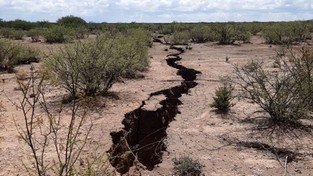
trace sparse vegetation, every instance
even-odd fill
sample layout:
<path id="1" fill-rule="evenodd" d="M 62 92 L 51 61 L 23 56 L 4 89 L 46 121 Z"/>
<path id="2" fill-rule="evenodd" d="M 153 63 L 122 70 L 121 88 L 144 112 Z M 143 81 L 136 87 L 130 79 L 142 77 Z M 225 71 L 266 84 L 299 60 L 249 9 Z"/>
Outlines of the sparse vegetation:
<path id="1" fill-rule="evenodd" d="M 202 171 L 202 167 L 203 167 L 198 160 L 194 160 L 188 156 L 181 156 L 179 159 L 175 158 L 173 159 L 174 165 L 174 175 L 177 176 L 200 176 Z"/>
<path id="2" fill-rule="evenodd" d="M 26 148 L 16 150 L 16 155 L 21 156 L 28 175 L 87 175 L 110 175 L 108 168 L 115 173 L 135 175 L 145 169 L 144 174 L 149 173 L 154 174 L 153 168 L 160 166 L 167 146 L 166 137 L 177 136 L 167 142 L 173 142 L 171 151 L 197 152 L 194 156 L 201 156 L 201 162 L 186 155 L 173 159 L 173 171 L 161 170 L 166 175 L 195 176 L 212 171 L 222 175 L 226 171 L 230 173 L 245 174 L 249 172 L 237 160 L 229 171 L 227 166 L 220 167 L 220 162 L 211 164 L 207 151 L 214 157 L 220 154 L 224 155 L 225 163 L 230 161 L 226 155 L 234 153 L 234 147 L 245 147 L 255 151 L 272 153 L 271 160 L 276 156 L 283 169 L 277 164 L 268 171 L 265 164 L 251 171 L 256 174 L 282 173 L 281 168 L 286 173 L 293 175 L 300 173 L 306 175 L 312 171 L 303 169 L 311 164 L 303 159 L 312 157 L 311 150 L 313 98 L 313 58 L 312 41 L 313 21 L 271 22 L 183 23 L 179 22 L 165 23 L 88 23 L 78 16 L 64 16 L 55 23 L 45 21 L 31 22 L 21 20 L 7 21 L 0 20 L 0 69 L 3 87 L 0 91 L 0 115 L 3 119 L 2 123 L 11 133 L 3 133 L 0 139 L 4 141 L 0 147 L 6 147 L 3 160 L 13 161 L 4 173 L 20 174 L 20 168 L 12 171 L 12 166 L 16 164 L 20 167 L 19 158 L 12 156 L 12 151 L 18 148 L 8 148 L 8 142 L 17 141 L 21 144 L 25 143 Z M 177 118 L 180 112 L 183 118 L 176 126 L 185 128 L 166 133 L 168 125 Z M 220 87 L 204 86 L 215 82 L 219 75 L 229 74 L 232 70 L 234 77 L 220 80 Z M 124 127 L 115 132 L 116 128 L 106 127 L 106 123 L 116 125 L 125 112 Z M 16 65 L 38 62 L 41 54 L 35 47 L 43 51 L 43 64 L 38 64 L 16 67 Z M 287 164 L 294 161 L 298 162 L 299 170 L 288 169 Z M 31 37 L 32 42 L 45 41 L 51 44 L 47 53 L 44 43 L 31 43 L 25 36 Z M 108 148 L 108 135 L 104 135 L 110 132 L 113 144 L 109 152 L 102 150 Z M 216 114 L 226 114 L 230 112 L 234 114 L 229 118 L 218 118 Z M 243 151 L 242 159 L 251 159 L 251 152 Z M 275 52 L 276 48 L 278 53 L 272 60 L 265 58 Z M 151 73 L 143 73 L 149 66 L 149 57 L 151 61 Z M 130 78 L 141 78 L 147 75 L 147 79 L 124 81 Z M 264 60 L 251 60 L 249 56 L 263 58 Z M 4 104 L 8 98 L 14 106 Z M 253 153 L 253 156 L 262 157 L 263 153 Z M 233 109 L 235 100 L 242 101 Z M 206 95 L 214 95 L 209 103 Z M 15 77 L 5 72 L 16 72 Z M 91 131 L 94 120 L 96 131 Z M 246 65 L 232 67 L 247 61 Z M 12 135 L 17 128 L 19 135 Z M 204 164 L 213 167 L 204 169 Z M 215 133 L 208 138 L 208 133 Z M 26 68 L 31 67 L 30 73 Z M 7 165 L 1 164 L 2 169 Z M 63 95 L 65 88 L 67 95 Z M 205 123 L 200 119 L 206 119 Z"/>

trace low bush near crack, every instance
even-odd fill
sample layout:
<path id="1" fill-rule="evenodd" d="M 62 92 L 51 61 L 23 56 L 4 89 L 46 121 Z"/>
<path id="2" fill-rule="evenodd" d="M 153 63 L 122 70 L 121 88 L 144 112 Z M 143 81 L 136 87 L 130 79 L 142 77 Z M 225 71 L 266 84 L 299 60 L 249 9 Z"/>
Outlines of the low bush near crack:
<path id="1" fill-rule="evenodd" d="M 216 40 L 216 36 L 215 34 L 210 27 L 206 26 L 197 26 L 192 29 L 191 29 L 190 33 L 192 41 L 196 43 L 203 43 L 209 41 L 214 41 Z"/>
<path id="2" fill-rule="evenodd" d="M 88 42 L 78 42 L 72 45 L 68 45 L 60 49 L 60 51 L 52 54 L 50 58 L 45 62 L 45 69 L 52 73 L 52 76 L 57 82 L 65 87 L 69 91 L 71 95 L 75 95 L 77 92 L 81 92 L 88 96 L 93 96 L 98 93 L 105 93 L 122 76 L 130 72 L 140 71 L 147 67 L 148 63 L 146 42 L 143 37 L 140 38 L 136 32 L 130 32 L 127 36 L 120 34 L 102 34 L 95 39 Z"/>
<path id="3" fill-rule="evenodd" d="M 174 165 L 174 175 L 179 176 L 200 176 L 202 171 L 202 167 L 203 167 L 198 160 L 194 160 L 191 158 L 187 156 L 181 156 L 183 157 L 173 159 Z"/>
<path id="4" fill-rule="evenodd" d="M 190 37 L 189 33 L 185 31 L 181 32 L 174 32 L 174 33 L 170 38 L 170 43 L 176 45 L 187 45 L 189 43 Z"/>
<path id="5" fill-rule="evenodd" d="M 215 92 L 215 96 L 213 98 L 214 101 L 213 102 L 210 106 L 217 109 L 217 111 L 223 113 L 227 113 L 234 104 L 230 102 L 233 98 L 232 91 L 233 93 L 233 86 L 228 82 L 225 81 L 221 83 L 223 84 L 223 85 L 217 88 Z"/>

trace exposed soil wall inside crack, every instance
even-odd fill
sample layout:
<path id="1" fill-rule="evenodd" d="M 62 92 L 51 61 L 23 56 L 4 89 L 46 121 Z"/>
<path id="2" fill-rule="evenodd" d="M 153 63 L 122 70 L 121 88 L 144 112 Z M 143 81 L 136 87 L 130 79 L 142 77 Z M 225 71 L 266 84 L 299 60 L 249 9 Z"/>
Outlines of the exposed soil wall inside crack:
<path id="1" fill-rule="evenodd" d="M 178 70 L 176 75 L 180 75 L 183 79 L 181 84 L 168 89 L 158 91 L 150 94 L 149 98 L 147 100 L 143 101 L 140 107 L 126 114 L 122 123 L 124 126 L 123 130 L 111 133 L 113 144 L 110 150 L 111 157 L 110 162 L 117 170 L 119 172 L 123 174 L 128 172 L 130 167 L 134 165 L 135 158 L 137 158 L 139 162 L 145 166 L 150 170 L 152 170 L 156 164 L 160 163 L 162 159 L 162 152 L 166 150 L 165 140 L 167 136 L 166 130 L 170 122 L 174 120 L 175 116 L 179 113 L 178 106 L 183 103 L 178 99 L 184 94 L 188 94 L 189 90 L 197 86 L 196 80 L 197 76 L 200 72 L 193 69 L 187 68 L 185 66 L 175 63 L 183 58 L 179 56 L 185 51 L 181 48 L 177 47 L 171 47 L 171 49 L 175 49 L 179 53 L 168 55 L 166 60 L 168 65 Z M 166 97 L 165 99 L 158 103 L 162 106 L 153 110 L 148 109 L 144 106 L 153 98 L 162 95 Z"/>

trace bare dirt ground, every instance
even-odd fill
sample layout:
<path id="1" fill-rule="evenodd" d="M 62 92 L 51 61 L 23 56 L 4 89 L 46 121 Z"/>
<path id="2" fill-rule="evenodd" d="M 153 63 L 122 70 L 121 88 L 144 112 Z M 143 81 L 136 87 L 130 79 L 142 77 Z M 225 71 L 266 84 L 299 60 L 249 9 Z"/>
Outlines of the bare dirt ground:
<path id="1" fill-rule="evenodd" d="M 252 37 L 252 44 L 243 44 L 239 46 L 221 46 L 213 43 L 193 44 L 193 49 L 187 51 L 181 55 L 182 59 L 179 64 L 203 72 L 197 78 L 198 85 L 190 91 L 189 95 L 183 95 L 180 99 L 183 104 L 179 106 L 180 112 L 170 124 L 167 130 L 168 135 L 166 140 L 167 150 L 163 156 L 163 162 L 159 164 L 151 171 L 141 169 L 141 175 L 162 175 L 167 176 L 173 173 L 173 158 L 185 155 L 198 159 L 203 166 L 203 174 L 210 176 L 220 175 L 224 176 L 243 175 L 283 175 L 285 171 L 285 160 L 288 155 L 283 152 L 271 152 L 273 148 L 281 148 L 298 153 L 292 161 L 287 163 L 287 175 L 313 175 L 312 136 L 297 132 L 298 139 L 290 138 L 288 134 L 279 134 L 279 140 L 269 138 L 270 131 L 257 129 L 258 123 L 257 118 L 261 114 L 252 114 L 259 107 L 243 100 L 237 101 L 230 114 L 226 116 L 215 113 L 209 105 L 212 101 L 215 90 L 219 85 L 218 81 L 221 76 L 231 75 L 235 64 L 241 65 L 255 58 L 262 59 L 269 64 L 273 61 L 268 58 L 275 55 L 279 47 L 266 45 L 259 37 Z M 126 113 L 138 108 L 143 100 L 147 99 L 150 93 L 169 88 L 181 83 L 182 78 L 176 75 L 177 70 L 168 66 L 165 60 L 167 55 L 173 50 L 165 51 L 169 46 L 155 43 L 149 52 L 151 62 L 149 70 L 144 73 L 145 78 L 137 80 L 127 80 L 123 83 L 116 83 L 111 90 L 112 96 L 100 98 L 98 106 L 88 111 L 94 124 L 88 143 L 90 143 L 84 151 L 82 156 L 87 156 L 95 152 L 95 146 L 101 146 L 101 152 L 105 153 L 111 147 L 112 143 L 110 132 L 117 131 L 123 127 L 121 123 Z M 0 101 L 3 106 L 0 118 L 0 175 L 26 175 L 22 163 L 29 163 L 28 148 L 20 138 L 16 128 L 16 124 L 23 125 L 23 118 L 21 113 L 9 100 L 17 103 L 21 95 L 17 88 L 16 78 L 14 74 L 0 73 L 1 89 Z M 60 87 L 49 86 L 48 102 L 60 101 L 65 93 Z M 18 71 L 30 69 L 29 65 L 17 67 Z M 226 57 L 230 58 L 229 62 L 225 62 Z M 46 47 L 36 43 L 41 47 Z"/>

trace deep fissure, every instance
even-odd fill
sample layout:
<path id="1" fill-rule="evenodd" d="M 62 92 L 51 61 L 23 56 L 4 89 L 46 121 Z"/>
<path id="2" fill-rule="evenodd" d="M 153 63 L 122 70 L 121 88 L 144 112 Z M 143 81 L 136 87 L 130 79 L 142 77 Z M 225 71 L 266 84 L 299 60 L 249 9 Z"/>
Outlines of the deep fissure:
<path id="1" fill-rule="evenodd" d="M 109 152 L 111 153 L 110 163 L 116 168 L 118 172 L 123 174 L 128 172 L 130 167 L 134 165 L 136 157 L 140 163 L 147 167 L 147 169 L 152 170 L 156 164 L 160 163 L 162 159 L 162 155 L 166 148 L 165 140 L 167 136 L 166 130 L 169 125 L 174 119 L 176 115 L 180 113 L 177 107 L 183 103 L 178 99 L 184 94 L 188 94 L 189 90 L 197 86 L 196 80 L 197 76 L 200 72 L 176 63 L 182 59 L 180 55 L 185 51 L 179 47 L 171 46 L 170 49 L 175 49 L 177 53 L 168 55 L 166 60 L 168 65 L 178 70 L 176 75 L 179 75 L 184 79 L 181 84 L 170 88 L 151 93 L 148 99 L 142 102 L 140 107 L 130 112 L 126 113 L 122 123 L 125 127 L 120 131 L 111 133 L 113 144 Z M 164 95 L 166 98 L 158 103 L 162 106 L 155 110 L 148 110 L 143 107 L 153 96 Z"/>

